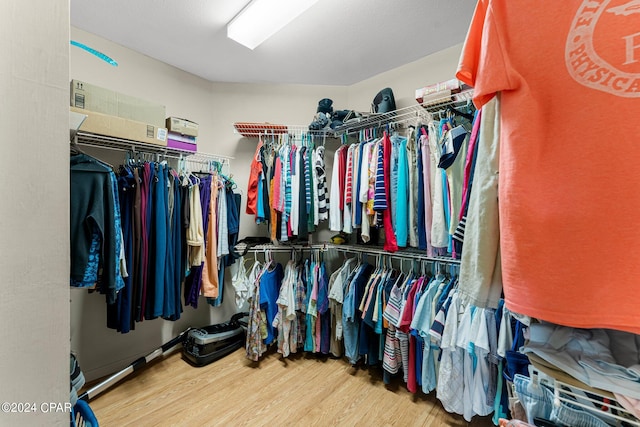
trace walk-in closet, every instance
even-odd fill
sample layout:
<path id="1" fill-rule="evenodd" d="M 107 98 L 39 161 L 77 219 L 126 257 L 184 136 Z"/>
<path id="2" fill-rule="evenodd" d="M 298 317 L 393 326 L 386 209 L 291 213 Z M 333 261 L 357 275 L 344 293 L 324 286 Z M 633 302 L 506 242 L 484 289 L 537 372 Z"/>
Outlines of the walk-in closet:
<path id="1" fill-rule="evenodd" d="M 640 24 L 637 0 L 506 1 L 256 0 L 241 1 L 7 0 L 0 5 L 0 86 L 4 143 L 0 213 L 3 344 L 0 354 L 0 426 L 281 426 L 332 425 L 640 427 L 640 240 L 637 160 L 640 155 Z"/>

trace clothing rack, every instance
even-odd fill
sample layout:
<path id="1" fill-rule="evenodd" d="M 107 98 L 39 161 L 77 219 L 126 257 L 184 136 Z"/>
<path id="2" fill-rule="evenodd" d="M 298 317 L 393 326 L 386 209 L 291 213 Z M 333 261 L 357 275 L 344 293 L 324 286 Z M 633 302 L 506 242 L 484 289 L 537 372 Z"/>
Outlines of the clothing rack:
<path id="1" fill-rule="evenodd" d="M 320 244 L 313 244 L 309 245 L 301 244 L 296 244 L 290 245 L 284 244 L 280 245 L 268 244 L 261 244 L 249 247 L 245 243 L 241 243 L 235 246 L 237 252 L 243 253 L 244 251 L 249 252 L 264 252 L 269 251 L 279 253 L 284 253 L 294 251 L 319 251 L 326 252 L 332 245 L 326 243 Z"/>
<path id="2" fill-rule="evenodd" d="M 387 256 L 393 259 L 407 259 L 425 261 L 442 263 L 456 265 L 460 265 L 460 260 L 447 257 L 435 257 L 426 255 L 424 252 L 412 249 L 405 249 L 395 252 L 386 251 L 380 247 L 345 245 L 336 245 L 330 244 L 329 247 L 341 252 L 352 253 L 357 253 Z"/>
<path id="3" fill-rule="evenodd" d="M 226 165 L 229 170 L 225 172 L 230 174 L 230 161 L 233 157 L 214 155 L 203 153 L 197 153 L 184 156 L 182 154 L 178 157 L 173 157 L 185 162 L 189 169 L 192 170 L 196 169 L 194 165 L 199 166 L 201 170 L 211 170 L 214 162 L 220 164 L 220 171 L 224 172 L 224 168 Z"/>
<path id="4" fill-rule="evenodd" d="M 247 252 L 264 252 L 268 251 L 284 253 L 294 251 L 310 251 L 315 250 L 325 252 L 331 250 L 335 250 L 339 252 L 382 256 L 386 256 L 392 259 L 407 259 L 440 263 L 455 265 L 460 265 L 460 260 L 447 257 L 436 257 L 428 256 L 423 252 L 411 249 L 407 249 L 395 252 L 388 252 L 379 247 L 348 245 L 338 245 L 330 243 L 317 243 L 319 244 L 301 245 L 281 245 L 263 244 L 253 246 L 247 249 Z M 246 247 L 244 244 L 240 244 L 235 247 L 239 252 L 243 252 Z"/>
<path id="5" fill-rule="evenodd" d="M 79 145 L 119 151 L 126 151 L 147 153 L 161 155 L 166 158 L 180 159 L 184 158 L 189 162 L 194 162 L 200 164 L 205 164 L 209 162 L 214 161 L 230 167 L 230 161 L 234 159 L 233 157 L 214 154 L 200 153 L 159 145 L 96 134 L 81 131 L 77 131 L 74 136 L 74 142 Z"/>

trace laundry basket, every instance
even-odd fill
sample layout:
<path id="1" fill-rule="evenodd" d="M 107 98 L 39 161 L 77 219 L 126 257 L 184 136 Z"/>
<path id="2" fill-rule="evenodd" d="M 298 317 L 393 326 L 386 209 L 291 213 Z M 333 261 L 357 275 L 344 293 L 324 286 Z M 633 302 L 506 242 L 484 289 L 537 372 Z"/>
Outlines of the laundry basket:
<path id="1" fill-rule="evenodd" d="M 98 422 L 94 414 L 89 405 L 86 401 L 82 400 L 78 400 L 74 406 L 71 413 L 71 427 L 98 427 Z"/>

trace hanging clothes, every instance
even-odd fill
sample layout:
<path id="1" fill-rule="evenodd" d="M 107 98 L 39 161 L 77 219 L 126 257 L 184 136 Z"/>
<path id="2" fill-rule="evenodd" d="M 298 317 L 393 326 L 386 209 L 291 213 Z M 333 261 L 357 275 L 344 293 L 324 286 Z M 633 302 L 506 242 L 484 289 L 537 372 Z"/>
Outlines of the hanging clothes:
<path id="1" fill-rule="evenodd" d="M 247 214 L 257 214 L 258 202 L 259 178 L 263 171 L 262 168 L 261 155 L 263 144 L 262 138 L 260 135 L 258 142 L 250 167 L 250 171 L 249 180 L 247 188 L 247 204 L 245 210 Z"/>
<path id="2" fill-rule="evenodd" d="M 115 175 L 111 169 L 96 159 L 84 154 L 79 154 L 71 157 L 71 209 L 70 213 L 71 227 L 71 285 L 82 287 L 93 286 L 98 280 L 98 266 L 101 262 L 103 266 L 101 293 L 106 294 L 108 303 L 113 304 L 116 300 L 117 292 L 125 286 L 120 271 L 120 239 L 121 233 L 117 181 Z M 99 253 L 103 254 L 101 260 L 95 257 Z"/>
<path id="3" fill-rule="evenodd" d="M 217 191 L 213 193 L 211 185 L 221 186 L 214 173 L 197 179 L 194 175 L 181 175 L 165 162 L 137 161 L 130 159 L 114 173 L 110 166 L 81 153 L 71 158 L 72 193 L 71 204 L 71 240 L 89 243 L 72 244 L 72 286 L 92 287 L 97 284 L 97 289 L 107 295 L 107 327 L 126 334 L 135 328 L 135 322 L 161 317 L 168 320 L 179 320 L 183 309 L 182 296 L 187 305 L 196 306 L 201 287 L 203 262 L 205 255 L 209 255 L 216 272 L 206 279 L 218 281 L 218 268 L 224 268 L 223 256 L 230 255 L 229 244 L 232 228 L 237 239 L 238 223 L 237 203 L 227 203 L 227 194 L 222 203 L 216 203 Z M 220 257 L 216 253 L 216 239 L 220 233 L 225 238 L 220 243 Z M 230 205 L 236 209 L 232 219 L 228 221 Z M 80 268 L 85 259 L 90 261 L 84 269 Z M 217 217 L 219 221 L 208 227 Z M 226 261 L 232 264 L 233 257 Z"/>
<path id="4" fill-rule="evenodd" d="M 205 180 L 209 187 L 209 197 L 206 205 L 206 210 L 207 220 L 205 221 L 206 239 L 207 243 L 205 246 L 205 259 L 202 266 L 201 281 L 201 285 L 202 293 L 205 297 L 214 298 L 218 297 L 218 254 L 217 256 L 218 246 L 217 240 L 218 232 L 217 208 L 218 200 L 218 185 L 217 176 L 212 175 Z"/>

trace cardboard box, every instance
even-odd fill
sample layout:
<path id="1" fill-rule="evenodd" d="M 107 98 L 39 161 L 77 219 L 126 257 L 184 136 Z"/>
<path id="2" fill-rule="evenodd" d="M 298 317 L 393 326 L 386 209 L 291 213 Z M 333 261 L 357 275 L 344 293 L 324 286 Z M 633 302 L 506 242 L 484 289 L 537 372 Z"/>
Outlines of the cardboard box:
<path id="1" fill-rule="evenodd" d="M 421 88 L 417 89 L 415 92 L 415 97 L 418 103 L 428 102 L 427 101 L 438 97 L 438 95 L 442 95 L 443 98 L 452 93 L 456 93 L 460 91 L 461 86 L 461 82 L 456 79 L 452 79 L 450 80 L 434 84 Z"/>
<path id="2" fill-rule="evenodd" d="M 163 146 L 167 146 L 167 132 L 166 128 L 158 127 L 154 125 L 131 120 L 115 116 L 108 115 L 97 112 L 89 111 L 73 107 L 71 107 L 71 111 L 87 115 L 87 117 L 79 128 L 80 131 L 140 142 Z"/>
<path id="3" fill-rule="evenodd" d="M 167 138 L 167 147 L 186 151 L 197 152 L 197 141 L 196 137 L 186 135 L 182 135 L 178 133 L 169 131 Z"/>
<path id="4" fill-rule="evenodd" d="M 78 80 L 72 80 L 70 96 L 71 106 L 77 108 L 145 123 L 151 124 L 159 128 L 163 128 L 165 124 L 166 110 L 165 106 L 94 85 Z"/>
<path id="5" fill-rule="evenodd" d="M 184 119 L 175 117 L 168 117 L 165 122 L 168 131 L 178 133 L 178 134 L 196 137 L 198 136 L 199 127 L 197 123 Z"/>

